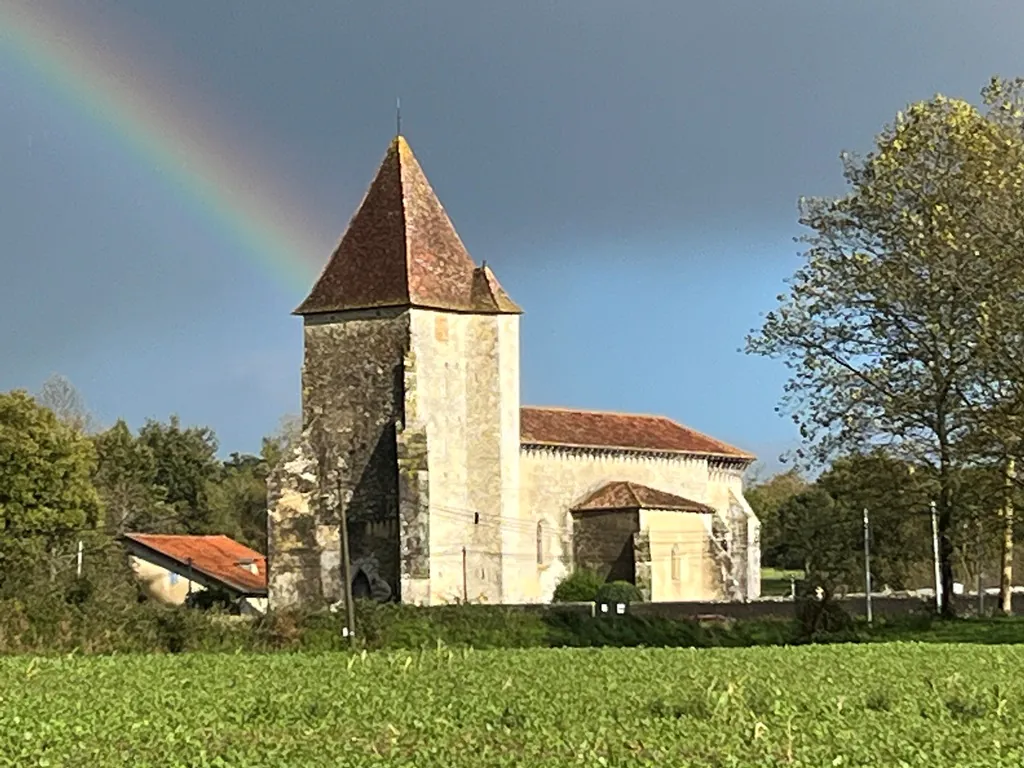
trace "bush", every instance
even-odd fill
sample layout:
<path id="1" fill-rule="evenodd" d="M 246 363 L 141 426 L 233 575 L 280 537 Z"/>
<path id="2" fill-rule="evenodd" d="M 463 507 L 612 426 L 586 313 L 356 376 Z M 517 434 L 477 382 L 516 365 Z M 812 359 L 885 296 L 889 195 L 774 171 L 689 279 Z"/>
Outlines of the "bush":
<path id="1" fill-rule="evenodd" d="M 541 647 L 548 645 L 548 629 L 542 617 L 525 610 L 498 606 L 470 605 L 457 605 L 426 608 L 396 604 L 380 604 L 360 601 L 357 605 L 356 628 L 358 641 L 363 647 L 417 649 L 435 647 L 440 643 L 448 646 L 481 648 L 514 648 Z"/>
<path id="2" fill-rule="evenodd" d="M 821 601 L 811 595 L 798 599 L 796 607 L 801 636 L 806 639 L 815 639 L 825 635 L 832 635 L 851 632 L 855 628 L 855 623 L 851 615 L 835 600 L 827 597 Z"/>
<path id="3" fill-rule="evenodd" d="M 615 604 L 618 603 L 627 603 L 642 602 L 642 596 L 637 587 L 633 584 L 623 581 L 617 581 L 603 584 L 598 591 L 596 598 L 598 602 Z"/>
<path id="4" fill-rule="evenodd" d="M 595 572 L 587 569 L 578 569 L 561 581 L 556 587 L 553 597 L 553 602 L 592 602 L 596 600 L 599 591 L 605 583 L 605 579 Z"/>
<path id="5" fill-rule="evenodd" d="M 193 591 L 186 599 L 186 606 L 203 610 L 209 610 L 214 609 L 226 612 L 237 612 L 238 600 L 225 590 L 212 588 Z"/>

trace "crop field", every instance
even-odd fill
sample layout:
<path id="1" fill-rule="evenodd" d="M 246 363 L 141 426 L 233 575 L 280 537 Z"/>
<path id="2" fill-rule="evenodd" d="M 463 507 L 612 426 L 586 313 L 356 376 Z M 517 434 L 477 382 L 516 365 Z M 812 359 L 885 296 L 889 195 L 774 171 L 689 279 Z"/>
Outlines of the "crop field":
<path id="1" fill-rule="evenodd" d="M 171 655 L 0 659 L 0 765 L 7 766 L 515 766 L 622 765 L 695 766 L 1024 766 L 1024 646 L 894 644 L 693 650 L 643 649 L 481 651 L 439 649 L 420 653 L 366 654 Z"/>

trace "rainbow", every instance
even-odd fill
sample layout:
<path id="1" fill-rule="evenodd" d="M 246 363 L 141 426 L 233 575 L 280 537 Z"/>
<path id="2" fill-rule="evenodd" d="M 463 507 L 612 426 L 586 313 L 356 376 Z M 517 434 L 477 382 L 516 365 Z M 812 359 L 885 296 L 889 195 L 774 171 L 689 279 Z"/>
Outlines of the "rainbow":
<path id="1" fill-rule="evenodd" d="M 122 60 L 118 53 L 91 42 L 67 19 L 37 0 L 0 0 L 0 55 L 9 50 L 28 77 L 36 77 L 46 89 L 66 101 L 115 138 L 142 163 L 159 168 L 175 193 L 240 245 L 249 256 L 294 290 L 307 290 L 319 272 L 332 244 L 314 237 L 315 230 L 293 196 L 282 194 L 280 182 L 240 155 L 236 141 L 227 140 L 228 132 L 211 130 L 212 120 L 193 104 L 183 104 L 177 89 L 162 87 L 152 73 L 144 74 L 138 62 Z"/>

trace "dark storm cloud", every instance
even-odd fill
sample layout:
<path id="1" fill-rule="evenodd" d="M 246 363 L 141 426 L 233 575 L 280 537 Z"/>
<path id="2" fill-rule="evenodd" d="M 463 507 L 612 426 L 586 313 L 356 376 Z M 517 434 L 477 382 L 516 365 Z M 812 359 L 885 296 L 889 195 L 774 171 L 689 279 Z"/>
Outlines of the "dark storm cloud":
<path id="1" fill-rule="evenodd" d="M 299 3 L 106 3 L 107 12 L 158 34 L 183 82 L 199 84 L 236 123 L 259 136 L 269 159 L 298 179 L 330 240 L 341 230 L 392 133 L 394 97 L 401 94 L 407 135 L 463 233 L 474 244 L 591 239 L 657 232 L 751 230 L 791 226 L 797 196 L 839 191 L 837 153 L 844 148 L 863 148 L 902 105 L 940 90 L 973 98 L 990 73 L 1019 66 L 1014 31 L 1024 19 L 1024 8 L 1015 3 L 905 2 L 563 2 Z"/>
<path id="2" fill-rule="evenodd" d="M 441 0 L 414 3 L 224 0 L 0 0 L 61 8 L 60 40 L 89 40 L 170 85 L 156 90 L 187 119 L 205 112 L 217 130 L 286 191 L 282 209 L 302 210 L 325 259 L 358 202 L 394 131 L 394 98 L 402 98 L 404 130 L 475 259 L 492 261 L 506 287 L 530 312 L 524 326 L 524 398 L 615 407 L 735 414 L 734 425 L 709 420 L 706 426 L 737 442 L 760 438 L 767 454 L 776 436 L 756 418 L 770 410 L 764 375 L 732 351 L 777 291 L 792 245 L 798 196 L 841 192 L 839 151 L 868 148 L 874 134 L 906 104 L 936 92 L 973 99 L 991 74 L 1024 75 L 1019 40 L 1024 4 L 975 0 L 837 0 L 492 2 Z M 236 368 L 238 382 L 264 376 L 263 394 L 295 386 L 302 340 L 288 311 L 300 301 L 279 272 L 256 265 L 252 248 L 232 238 L 216 215 L 166 183 L 152 159 L 141 156 L 0 48 L 0 391 L 58 371 L 99 381 L 91 391 L 106 398 L 111 415 L 133 407 L 138 417 L 183 407 L 234 432 L 233 444 L 258 446 L 258 437 L 293 400 L 261 395 L 233 412 L 207 390 L 238 389 L 217 371 Z M 654 386 L 595 370 L 589 350 L 607 344 L 616 329 L 620 348 L 683 366 Z M 730 396 L 678 389 L 672 376 L 687 377 L 690 359 L 731 383 Z M 691 330 L 731 301 L 729 333 L 695 348 Z M 268 360 L 265 370 L 227 353 L 248 345 Z M 676 262 L 647 270 L 654 251 Z M 687 291 L 705 301 L 686 309 Z"/>

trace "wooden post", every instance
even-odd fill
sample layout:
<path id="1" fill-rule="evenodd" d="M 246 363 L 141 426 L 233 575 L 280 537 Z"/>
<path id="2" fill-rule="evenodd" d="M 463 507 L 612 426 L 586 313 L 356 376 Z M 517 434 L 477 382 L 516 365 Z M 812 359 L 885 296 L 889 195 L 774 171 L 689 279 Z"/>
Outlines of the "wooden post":
<path id="1" fill-rule="evenodd" d="M 346 618 L 343 635 L 348 637 L 351 643 L 355 643 L 355 622 L 354 603 L 352 591 L 352 580 L 348 530 L 347 523 L 347 503 L 342 499 L 340 483 L 338 489 L 338 502 L 340 510 L 339 519 L 341 539 L 342 577 L 344 581 L 344 594 Z"/>

